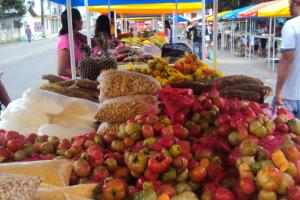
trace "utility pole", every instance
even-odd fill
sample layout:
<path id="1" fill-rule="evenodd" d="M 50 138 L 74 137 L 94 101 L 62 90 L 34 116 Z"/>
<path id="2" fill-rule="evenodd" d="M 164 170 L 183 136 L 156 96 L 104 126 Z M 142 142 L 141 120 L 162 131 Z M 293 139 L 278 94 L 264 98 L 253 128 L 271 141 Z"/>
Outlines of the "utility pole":
<path id="1" fill-rule="evenodd" d="M 42 38 L 43 38 L 47 37 L 45 35 L 44 20 L 44 0 L 41 0 L 41 22 L 42 34 Z"/>

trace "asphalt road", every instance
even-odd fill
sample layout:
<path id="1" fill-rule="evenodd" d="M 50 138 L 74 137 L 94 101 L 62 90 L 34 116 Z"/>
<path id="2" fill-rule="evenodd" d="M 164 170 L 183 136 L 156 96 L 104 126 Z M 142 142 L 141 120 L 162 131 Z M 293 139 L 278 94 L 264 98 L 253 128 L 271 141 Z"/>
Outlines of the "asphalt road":
<path id="1" fill-rule="evenodd" d="M 38 41 L 34 41 L 31 43 L 24 42 L 7 45 L 0 46 L 0 70 L 4 72 L 4 74 L 1 78 L 1 80 L 4 84 L 8 92 L 12 99 L 19 98 L 26 89 L 32 87 L 36 87 L 43 82 L 41 78 L 43 74 L 49 73 L 56 74 L 56 47 L 57 37 L 52 38 Z"/>

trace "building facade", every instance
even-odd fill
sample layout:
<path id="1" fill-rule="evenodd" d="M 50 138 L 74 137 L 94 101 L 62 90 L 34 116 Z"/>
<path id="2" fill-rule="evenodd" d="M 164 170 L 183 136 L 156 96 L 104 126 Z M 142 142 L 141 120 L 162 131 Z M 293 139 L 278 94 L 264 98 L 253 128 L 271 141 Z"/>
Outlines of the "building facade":
<path id="1" fill-rule="evenodd" d="M 21 38 L 22 40 L 26 40 L 25 30 L 28 24 L 31 29 L 33 38 L 33 40 L 42 38 L 42 33 L 41 12 L 41 0 L 27 0 L 26 4 L 27 2 L 28 11 L 25 16 L 24 15 L 22 21 L 23 25 L 21 31 Z M 60 26 L 60 13 L 64 10 L 63 6 L 59 5 L 48 0 L 44 0 L 44 28 L 46 36 L 49 35 L 56 34 L 59 32 Z"/>

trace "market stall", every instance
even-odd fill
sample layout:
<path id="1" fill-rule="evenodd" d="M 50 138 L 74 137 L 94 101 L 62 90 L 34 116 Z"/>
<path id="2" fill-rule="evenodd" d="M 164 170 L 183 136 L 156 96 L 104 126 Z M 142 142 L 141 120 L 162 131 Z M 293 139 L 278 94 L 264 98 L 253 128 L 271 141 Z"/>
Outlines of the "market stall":
<path id="1" fill-rule="evenodd" d="M 194 54 L 186 53 L 172 64 L 160 57 L 150 60 L 146 66 L 131 66 L 127 69 L 117 69 L 115 61 L 113 68 L 106 62 L 97 63 L 101 68 L 95 75 L 97 80 L 80 79 L 67 81 L 55 75 L 43 75 L 46 83 L 36 88 L 31 88 L 24 92 L 21 98 L 11 103 L 1 115 L 0 128 L 0 198 L 51 200 L 92 200 L 186 200 L 208 199 L 217 200 L 251 199 L 266 200 L 284 198 L 291 200 L 299 200 L 300 169 L 299 154 L 300 121 L 283 108 L 273 109 L 263 102 L 272 95 L 272 89 L 258 79 L 240 75 L 224 76 L 222 72 L 216 69 L 216 53 L 213 67 L 209 67 Z M 114 60 L 107 53 L 107 40 L 101 40 L 104 57 Z M 79 63 L 86 65 L 92 64 L 88 47 L 85 58 Z M 217 11 L 214 16 L 214 45 L 216 48 Z M 214 1 L 215 11 L 219 5 Z"/>

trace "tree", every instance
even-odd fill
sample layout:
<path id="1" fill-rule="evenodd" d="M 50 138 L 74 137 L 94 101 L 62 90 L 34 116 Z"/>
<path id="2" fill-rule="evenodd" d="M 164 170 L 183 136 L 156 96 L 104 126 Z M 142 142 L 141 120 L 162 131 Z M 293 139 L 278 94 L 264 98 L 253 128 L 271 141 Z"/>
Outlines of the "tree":
<path id="1" fill-rule="evenodd" d="M 271 1 L 269 0 L 231 0 L 229 4 L 228 1 L 219 1 L 219 11 L 233 10 L 236 9 L 250 5 L 253 5 L 263 2 Z"/>
<path id="2" fill-rule="evenodd" d="M 19 16 L 21 16 L 25 14 L 26 13 L 26 9 L 24 5 L 24 0 L 0 0 L 0 17 L 6 16 L 8 15 L 15 14 Z M 15 12 L 13 13 L 6 13 L 7 10 L 11 10 L 9 9 L 15 9 Z"/>

